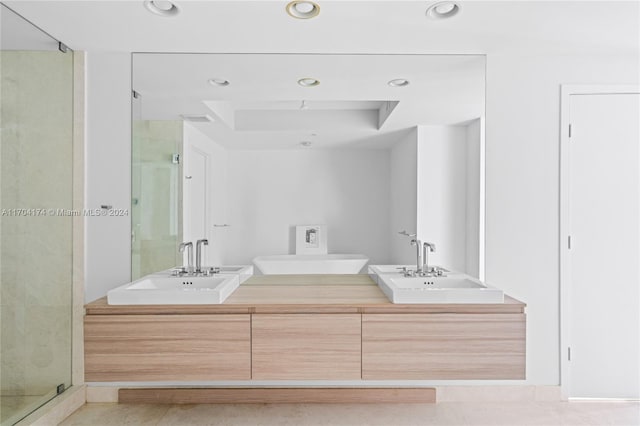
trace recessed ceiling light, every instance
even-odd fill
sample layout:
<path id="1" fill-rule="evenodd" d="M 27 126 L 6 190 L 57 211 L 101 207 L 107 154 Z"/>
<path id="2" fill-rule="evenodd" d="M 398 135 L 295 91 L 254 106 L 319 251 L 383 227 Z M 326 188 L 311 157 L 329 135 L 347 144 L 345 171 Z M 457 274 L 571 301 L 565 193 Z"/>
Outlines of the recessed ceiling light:
<path id="1" fill-rule="evenodd" d="M 222 87 L 227 86 L 231 83 L 228 80 L 220 78 L 212 78 L 208 80 L 208 83 L 214 86 L 220 86 Z"/>
<path id="2" fill-rule="evenodd" d="M 318 80 L 314 78 L 302 78 L 298 80 L 298 84 L 301 86 L 306 87 L 311 87 L 316 86 L 320 84 L 319 80 Z"/>
<path id="3" fill-rule="evenodd" d="M 320 11 L 320 7 L 316 3 L 309 1 L 292 1 L 287 4 L 286 8 L 286 12 L 291 16 L 298 19 L 309 19 L 314 17 L 318 15 Z"/>
<path id="4" fill-rule="evenodd" d="M 393 79 L 388 82 L 388 85 L 394 87 L 403 87 L 408 85 L 411 83 L 406 79 Z"/>
<path id="5" fill-rule="evenodd" d="M 426 15 L 433 19 L 441 19 L 450 18 L 456 15 L 460 11 L 460 7 L 455 2 L 449 1 L 444 1 L 432 4 L 427 10 Z"/>
<path id="6" fill-rule="evenodd" d="M 151 1 L 148 0 L 143 2 L 146 9 L 155 14 L 162 16 L 174 16 L 178 14 L 179 10 L 172 2 L 168 1 L 161 0 L 157 0 Z"/>

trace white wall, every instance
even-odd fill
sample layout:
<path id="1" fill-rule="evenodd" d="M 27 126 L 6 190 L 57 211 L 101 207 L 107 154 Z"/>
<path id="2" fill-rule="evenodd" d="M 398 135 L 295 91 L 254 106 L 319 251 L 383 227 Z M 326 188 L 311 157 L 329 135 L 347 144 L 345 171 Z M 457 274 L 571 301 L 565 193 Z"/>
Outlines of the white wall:
<path id="1" fill-rule="evenodd" d="M 406 230 L 410 233 L 417 233 L 417 238 L 424 242 L 433 242 L 436 246 L 436 252 L 429 254 L 429 264 L 443 266 L 478 276 L 479 269 L 481 217 L 480 206 L 482 128 L 480 118 L 466 125 L 454 126 L 418 126 L 406 137 L 391 149 L 391 243 L 393 264 L 416 264 L 416 248 L 409 245 L 409 239 L 396 234 L 400 230 Z"/>
<path id="2" fill-rule="evenodd" d="M 86 57 L 86 95 L 85 208 L 96 209 L 103 205 L 111 205 L 115 209 L 130 209 L 131 123 L 131 55 L 127 53 L 101 53 L 87 52 Z M 109 289 L 130 281 L 131 267 L 131 219 L 129 215 L 116 217 L 85 217 L 85 301 L 91 301 L 104 296 Z"/>
<path id="3" fill-rule="evenodd" d="M 390 234 L 391 264 L 416 264 L 416 254 L 415 247 L 410 246 L 410 240 L 406 237 L 398 235 L 399 231 L 405 230 L 412 234 L 416 232 L 417 216 L 417 139 L 418 135 L 417 128 L 414 128 L 406 137 L 394 145 L 390 153 L 390 195 L 389 199 L 390 221 Z"/>
<path id="4" fill-rule="evenodd" d="M 225 262 L 232 264 L 249 264 L 255 256 L 273 254 L 295 254 L 295 226 L 309 224 L 327 224 L 328 246 L 329 253 L 361 253 L 367 255 L 372 264 L 389 262 L 389 152 L 384 150 L 317 150 L 312 148 L 286 151 L 228 151 L 228 187 L 229 225 L 225 251 Z"/>
<path id="5" fill-rule="evenodd" d="M 466 241 L 465 246 L 466 256 L 466 273 L 475 277 L 484 278 L 484 184 L 484 130 L 483 119 L 479 118 L 468 124 L 466 128 L 467 151 L 466 166 Z"/>
<path id="6" fill-rule="evenodd" d="M 640 73 L 638 58 L 567 56 L 511 56 L 489 55 L 487 62 L 486 164 L 486 282 L 503 289 L 509 294 L 527 303 L 527 382 L 531 384 L 559 385 L 559 135 L 560 84 L 638 84 Z"/>
<path id="7" fill-rule="evenodd" d="M 228 223 L 227 212 L 228 201 L 227 196 L 228 185 L 227 180 L 227 152 L 223 147 L 216 143 L 190 123 L 184 123 L 184 167 L 188 166 L 190 146 L 195 147 L 209 156 L 206 187 L 208 192 L 206 217 L 206 225 L 207 229 L 197 235 L 187 235 L 189 226 L 184 227 L 185 241 L 192 241 L 195 246 L 197 239 L 205 237 L 209 240 L 209 245 L 204 247 L 203 265 L 207 266 L 227 264 L 224 258 L 228 228 L 214 226 Z M 186 226 L 190 217 L 189 212 L 188 198 L 185 193 L 183 221 Z M 187 183 L 185 179 L 181 177 L 183 182 Z"/>
<path id="8" fill-rule="evenodd" d="M 433 242 L 436 246 L 436 252 L 428 255 L 430 264 L 439 265 L 459 271 L 466 271 L 466 188 L 467 132 L 465 126 L 419 126 L 417 142 L 417 230 L 418 238 L 424 242 Z"/>

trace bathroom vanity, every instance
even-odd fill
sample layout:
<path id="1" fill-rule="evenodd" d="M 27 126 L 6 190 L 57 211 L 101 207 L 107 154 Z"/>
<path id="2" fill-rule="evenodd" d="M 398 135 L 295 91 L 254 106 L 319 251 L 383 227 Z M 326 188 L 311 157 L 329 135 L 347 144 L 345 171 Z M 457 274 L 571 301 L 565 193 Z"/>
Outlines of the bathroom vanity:
<path id="1" fill-rule="evenodd" d="M 174 382 L 239 380 L 364 380 L 403 380 L 494 379 L 525 379 L 525 304 L 504 294 L 504 303 L 438 304 L 395 304 L 390 302 L 370 276 L 364 275 L 276 275 L 254 276 L 245 281 L 224 303 L 215 305 L 108 305 L 106 297 L 86 305 L 85 330 L 85 382 Z"/>

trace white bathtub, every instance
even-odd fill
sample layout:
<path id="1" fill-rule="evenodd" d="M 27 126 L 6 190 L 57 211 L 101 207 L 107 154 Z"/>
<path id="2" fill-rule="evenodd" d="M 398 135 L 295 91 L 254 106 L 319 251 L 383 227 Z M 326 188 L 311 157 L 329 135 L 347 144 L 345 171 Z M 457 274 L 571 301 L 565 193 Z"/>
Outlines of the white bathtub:
<path id="1" fill-rule="evenodd" d="M 359 273 L 369 260 L 366 256 L 359 254 L 325 254 L 323 255 L 281 255 L 259 256 L 252 260 L 254 264 L 264 275 L 283 274 L 355 274 Z"/>

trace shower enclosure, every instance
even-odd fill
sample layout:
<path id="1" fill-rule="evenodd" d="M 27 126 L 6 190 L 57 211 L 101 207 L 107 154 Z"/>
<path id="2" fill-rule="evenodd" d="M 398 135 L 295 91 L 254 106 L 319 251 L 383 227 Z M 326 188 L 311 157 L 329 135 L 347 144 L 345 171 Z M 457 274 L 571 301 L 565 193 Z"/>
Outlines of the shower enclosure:
<path id="1" fill-rule="evenodd" d="M 159 271 L 171 268 L 181 264 L 182 258 L 177 249 L 182 241 L 182 188 L 181 184 L 182 168 L 181 161 L 182 153 L 183 125 L 182 121 L 169 120 L 163 121 L 142 120 L 137 113 L 140 109 L 138 101 L 134 99 L 133 108 L 134 114 L 132 130 L 132 198 L 131 207 L 132 229 L 132 280 Z"/>
<path id="2" fill-rule="evenodd" d="M 72 211 L 73 119 L 73 52 L 0 3 L 1 34 L 0 73 L 1 129 L 0 174 L 0 420 L 1 426 L 14 424 L 71 386 L 72 287 L 72 219 L 78 212 Z"/>

